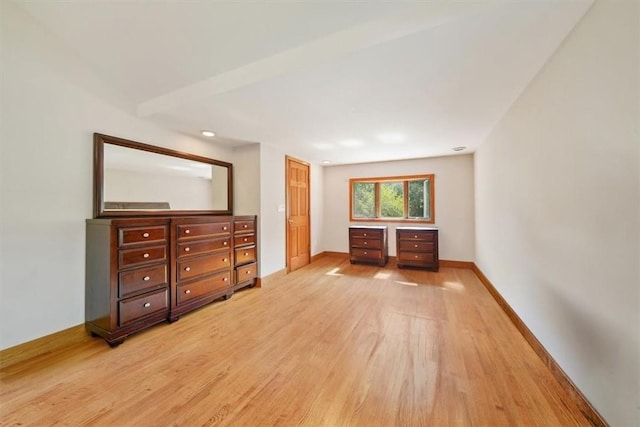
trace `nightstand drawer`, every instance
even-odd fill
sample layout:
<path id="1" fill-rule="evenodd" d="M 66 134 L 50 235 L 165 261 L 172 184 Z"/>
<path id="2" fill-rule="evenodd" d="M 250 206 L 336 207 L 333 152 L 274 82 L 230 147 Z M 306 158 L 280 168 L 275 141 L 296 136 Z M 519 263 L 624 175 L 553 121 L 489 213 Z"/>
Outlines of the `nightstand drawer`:
<path id="1" fill-rule="evenodd" d="M 425 263 L 434 263 L 436 259 L 434 253 L 405 252 L 401 252 L 398 256 L 398 262 L 409 262 L 416 263 L 414 262 Z"/>
<path id="2" fill-rule="evenodd" d="M 352 248 L 352 256 L 358 258 L 376 260 L 380 260 L 382 257 L 382 253 L 380 250 L 370 249 Z"/>
<path id="3" fill-rule="evenodd" d="M 403 240 L 410 240 L 427 241 L 431 242 L 435 241 L 435 233 L 431 231 L 407 231 L 403 230 L 401 231 L 397 231 L 397 235 L 398 239 Z"/>
<path id="4" fill-rule="evenodd" d="M 433 252 L 435 247 L 433 242 L 420 241 L 416 240 L 414 241 L 404 240 L 400 240 L 398 243 L 400 251 L 410 251 L 429 252 Z"/>
<path id="5" fill-rule="evenodd" d="M 352 247 L 363 248 L 380 249 L 382 245 L 381 239 L 363 238 L 352 238 Z"/>
<path id="6" fill-rule="evenodd" d="M 366 230 L 360 229 L 351 229 L 350 232 L 350 236 L 353 238 L 362 238 L 377 239 L 379 240 L 382 236 L 382 231 L 378 230 L 364 229 Z"/>

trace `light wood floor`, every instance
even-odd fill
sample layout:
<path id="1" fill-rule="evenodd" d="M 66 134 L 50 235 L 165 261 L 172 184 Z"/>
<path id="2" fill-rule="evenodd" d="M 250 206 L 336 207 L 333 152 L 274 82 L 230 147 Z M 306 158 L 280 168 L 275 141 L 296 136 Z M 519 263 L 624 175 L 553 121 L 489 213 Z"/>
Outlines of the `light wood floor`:
<path id="1" fill-rule="evenodd" d="M 128 338 L 119 348 L 111 349 L 99 338 L 7 368 L 0 372 L 0 412 L 2 425 L 201 426 L 217 425 L 248 426 L 566 426 L 589 425 L 470 270 L 443 268 L 439 273 L 396 269 L 392 262 L 386 267 L 351 265 L 341 257 L 328 256 L 261 289 L 248 289 L 235 294 L 231 300 L 218 302 L 185 316 L 173 324 L 163 324 Z"/>

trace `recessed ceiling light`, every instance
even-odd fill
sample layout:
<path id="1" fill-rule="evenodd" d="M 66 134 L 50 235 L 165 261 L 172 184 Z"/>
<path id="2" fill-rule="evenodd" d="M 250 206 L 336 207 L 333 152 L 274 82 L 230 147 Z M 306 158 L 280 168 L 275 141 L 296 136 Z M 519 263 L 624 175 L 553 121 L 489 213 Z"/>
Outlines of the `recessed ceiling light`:
<path id="1" fill-rule="evenodd" d="M 203 136 L 208 137 L 214 137 L 215 135 L 215 133 L 213 131 L 209 130 L 202 130 L 201 133 Z"/>
<path id="2" fill-rule="evenodd" d="M 456 151 L 457 152 L 466 150 L 468 148 L 465 146 L 456 146 L 458 147 L 454 147 L 453 146 L 452 151 Z"/>
<path id="3" fill-rule="evenodd" d="M 323 159 L 322 164 L 329 164 L 332 162 L 329 160 L 324 160 Z"/>

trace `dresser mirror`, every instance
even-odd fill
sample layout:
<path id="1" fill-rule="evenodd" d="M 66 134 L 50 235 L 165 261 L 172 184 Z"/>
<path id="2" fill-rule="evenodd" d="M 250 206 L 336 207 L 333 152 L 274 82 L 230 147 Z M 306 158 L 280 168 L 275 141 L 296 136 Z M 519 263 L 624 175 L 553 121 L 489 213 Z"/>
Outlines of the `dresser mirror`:
<path id="1" fill-rule="evenodd" d="M 95 217 L 182 215 L 232 215 L 232 164 L 217 160 L 155 146 L 95 133 L 94 138 L 94 211 Z"/>

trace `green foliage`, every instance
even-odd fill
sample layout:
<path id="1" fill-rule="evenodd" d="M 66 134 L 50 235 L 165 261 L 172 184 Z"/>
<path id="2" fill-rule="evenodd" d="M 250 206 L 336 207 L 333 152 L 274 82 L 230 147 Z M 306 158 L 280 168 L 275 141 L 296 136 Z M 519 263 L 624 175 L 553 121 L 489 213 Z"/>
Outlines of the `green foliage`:
<path id="1" fill-rule="evenodd" d="M 428 193 L 429 187 L 429 180 L 417 180 L 415 181 L 409 181 L 408 185 L 409 189 L 409 198 L 408 202 L 409 208 L 409 218 L 421 218 L 425 216 L 425 212 L 428 216 L 429 209 L 425 210 L 425 202 L 428 208 L 429 199 L 425 197 Z"/>
<path id="2" fill-rule="evenodd" d="M 354 205 L 354 217 L 372 218 L 375 217 L 375 183 L 354 183 L 353 193 Z"/>
<path id="3" fill-rule="evenodd" d="M 380 184 L 380 193 L 381 201 L 380 205 L 381 209 L 381 216 L 389 218 L 399 218 L 403 217 L 404 208 L 403 193 L 403 182 L 384 182 Z"/>

